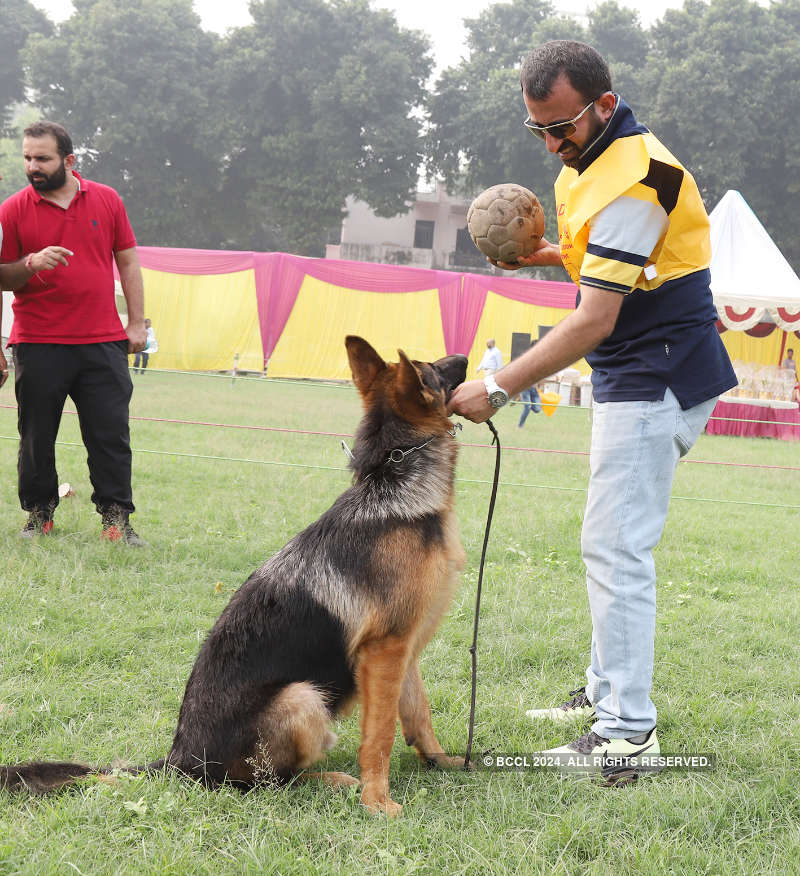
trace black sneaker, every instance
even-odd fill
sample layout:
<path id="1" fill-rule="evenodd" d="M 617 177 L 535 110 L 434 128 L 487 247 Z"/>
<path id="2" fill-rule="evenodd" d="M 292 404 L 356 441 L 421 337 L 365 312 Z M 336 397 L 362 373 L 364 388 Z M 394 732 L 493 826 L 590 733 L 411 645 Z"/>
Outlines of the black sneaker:
<path id="1" fill-rule="evenodd" d="M 526 711 L 526 716 L 532 720 L 547 719 L 558 721 L 566 721 L 578 718 L 591 721 L 595 716 L 594 707 L 586 696 L 585 686 L 569 692 L 570 699 L 558 707 L 542 709 L 534 709 Z"/>
<path id="2" fill-rule="evenodd" d="M 24 538 L 33 538 L 38 535 L 47 535 L 51 533 L 54 525 L 53 516 L 53 511 L 49 508 L 45 509 L 41 508 L 35 508 L 29 512 L 28 520 L 19 534 Z"/>
<path id="3" fill-rule="evenodd" d="M 114 504 L 101 510 L 102 520 L 102 527 L 101 538 L 110 541 L 122 541 L 130 546 L 143 547 L 147 544 L 135 531 L 129 523 L 129 512 L 123 509 L 118 505 Z"/>

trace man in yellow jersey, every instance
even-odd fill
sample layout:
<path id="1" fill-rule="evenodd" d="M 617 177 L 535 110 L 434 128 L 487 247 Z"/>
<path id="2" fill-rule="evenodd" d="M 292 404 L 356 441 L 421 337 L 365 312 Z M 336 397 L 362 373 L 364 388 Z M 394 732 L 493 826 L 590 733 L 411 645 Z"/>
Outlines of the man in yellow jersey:
<path id="1" fill-rule="evenodd" d="M 522 94 L 529 115 L 524 124 L 565 165 L 555 183 L 559 244 L 543 239 L 534 255 L 506 268 L 563 264 L 578 288 L 576 309 L 532 348 L 492 376 L 460 385 L 451 396 L 450 410 L 478 423 L 487 420 L 510 396 L 585 356 L 591 366 L 594 400 L 589 489 L 581 540 L 593 630 L 586 686 L 574 691 L 561 707 L 529 710 L 530 719 L 593 719 L 590 731 L 552 754 L 575 756 L 611 783 L 630 780 L 638 774 L 631 756 L 657 754 L 656 710 L 650 697 L 653 670 L 656 578 L 652 552 L 663 532 L 675 467 L 703 430 L 720 394 L 736 385 L 736 378 L 715 326 L 717 317 L 709 286 L 710 239 L 708 218 L 693 177 L 634 116 L 629 106 L 613 91 L 607 64 L 591 46 L 560 39 L 540 45 L 524 61 L 521 72 Z"/>

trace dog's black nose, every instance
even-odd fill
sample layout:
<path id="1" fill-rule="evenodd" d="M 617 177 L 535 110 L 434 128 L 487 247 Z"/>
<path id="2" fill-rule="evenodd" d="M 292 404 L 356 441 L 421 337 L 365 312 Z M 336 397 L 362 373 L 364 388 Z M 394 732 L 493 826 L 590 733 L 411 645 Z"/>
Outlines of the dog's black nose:
<path id="1" fill-rule="evenodd" d="M 439 360 L 433 365 L 439 375 L 448 399 L 452 391 L 466 379 L 466 375 L 468 360 L 466 356 L 459 354 L 455 354 Z"/>

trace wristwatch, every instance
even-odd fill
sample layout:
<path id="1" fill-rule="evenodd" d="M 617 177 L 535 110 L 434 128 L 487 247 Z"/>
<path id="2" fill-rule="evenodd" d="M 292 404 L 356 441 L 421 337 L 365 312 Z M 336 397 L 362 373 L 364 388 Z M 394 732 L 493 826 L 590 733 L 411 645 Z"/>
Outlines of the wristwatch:
<path id="1" fill-rule="evenodd" d="M 498 385 L 493 375 L 489 375 L 484 378 L 484 383 L 487 390 L 489 404 L 494 408 L 498 409 L 505 405 L 509 400 L 509 396 L 507 392 Z"/>

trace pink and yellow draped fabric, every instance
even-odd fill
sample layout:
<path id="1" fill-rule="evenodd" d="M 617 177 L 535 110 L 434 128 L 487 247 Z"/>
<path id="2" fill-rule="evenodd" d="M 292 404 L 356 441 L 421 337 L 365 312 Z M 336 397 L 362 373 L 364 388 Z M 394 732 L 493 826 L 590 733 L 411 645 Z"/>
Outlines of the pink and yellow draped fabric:
<path id="1" fill-rule="evenodd" d="M 488 336 L 494 337 L 508 359 L 512 331 L 530 332 L 536 339 L 539 325 L 553 325 L 574 307 L 574 285 L 376 264 L 307 258 L 281 253 L 194 250 L 138 247 L 145 278 L 147 316 L 151 318 L 159 341 L 157 368 L 229 370 L 237 353 L 239 368 L 259 371 L 268 363 L 270 376 L 341 378 L 349 376 L 342 340 L 350 332 L 368 337 L 382 355 L 394 359 L 399 345 L 413 358 L 432 359 L 455 352 L 468 355 L 474 372 Z"/>
<path id="2" fill-rule="evenodd" d="M 469 374 L 473 377 L 489 337 L 493 337 L 508 362 L 512 332 L 527 332 L 536 340 L 539 326 L 556 325 L 574 306 L 575 288 L 571 283 L 545 282 L 506 276 L 498 277 L 357 262 L 304 258 L 290 254 L 138 247 L 145 280 L 147 316 L 152 319 L 160 347 L 152 363 L 154 367 L 185 370 L 230 370 L 237 356 L 239 369 L 261 371 L 268 363 L 270 376 L 340 378 L 350 376 L 342 342 L 348 332 L 366 336 L 386 358 L 395 358 L 398 345 L 414 358 L 431 359 L 454 352 L 469 355 Z M 760 324 L 745 331 L 726 331 L 723 322 L 718 324 L 731 358 L 777 365 L 797 332 L 777 331 L 763 337 L 768 325 Z M 581 360 L 578 369 L 587 374 L 590 368 Z"/>

